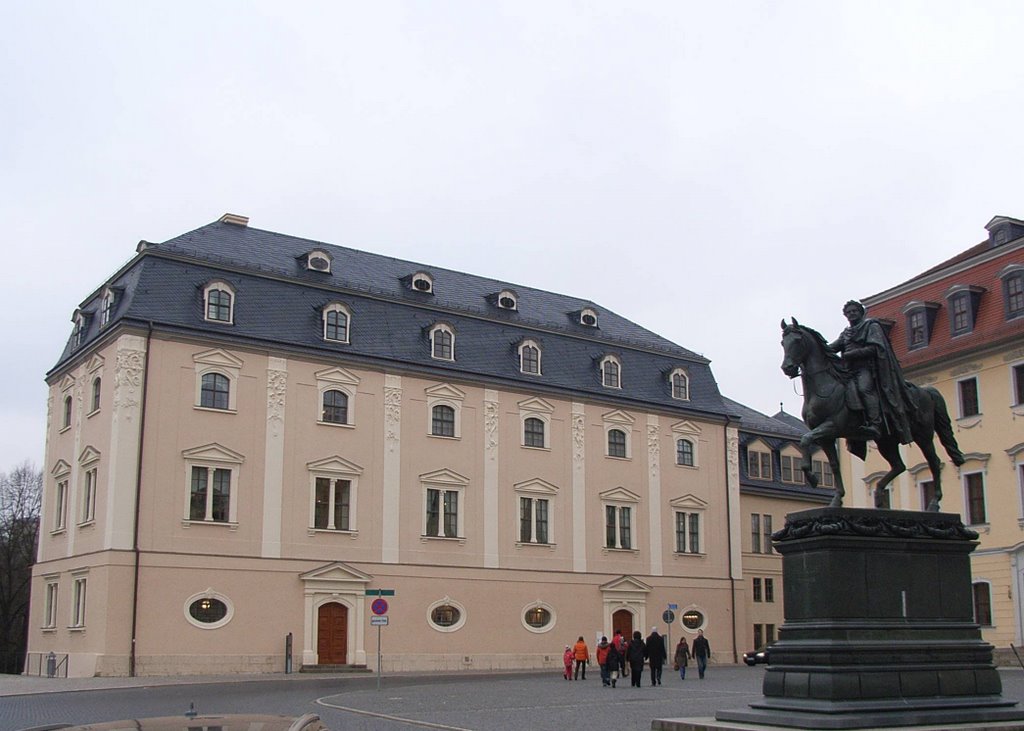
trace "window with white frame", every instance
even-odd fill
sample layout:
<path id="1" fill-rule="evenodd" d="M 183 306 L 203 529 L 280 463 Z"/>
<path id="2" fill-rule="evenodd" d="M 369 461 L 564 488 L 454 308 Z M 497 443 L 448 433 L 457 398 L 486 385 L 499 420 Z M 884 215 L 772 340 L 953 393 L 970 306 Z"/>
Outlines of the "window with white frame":
<path id="1" fill-rule="evenodd" d="M 762 577 L 752 577 L 752 602 L 759 603 L 763 601 Z"/>
<path id="2" fill-rule="evenodd" d="M 674 369 L 670 377 L 670 381 L 672 398 L 678 400 L 689 400 L 689 378 L 687 372 L 682 369 Z"/>
<path id="3" fill-rule="evenodd" d="M 835 483 L 833 469 L 824 454 L 819 453 L 816 459 L 812 459 L 812 470 L 818 481 L 818 487 L 833 488 Z"/>
<path id="4" fill-rule="evenodd" d="M 518 402 L 522 439 L 521 444 L 525 447 L 549 449 L 550 445 L 550 420 L 555 406 L 543 399 L 535 397 Z"/>
<path id="5" fill-rule="evenodd" d="M 73 319 L 72 348 L 77 348 L 81 346 L 84 341 L 87 325 L 87 319 L 80 313 L 76 313 Z"/>
<path id="6" fill-rule="evenodd" d="M 677 465 L 694 467 L 694 443 L 689 439 L 681 438 L 676 440 L 676 461 Z"/>
<path id="7" fill-rule="evenodd" d="M 221 373 L 212 372 L 201 375 L 199 406 L 211 409 L 228 410 L 230 402 L 230 387 L 231 383 L 229 377 Z"/>
<path id="8" fill-rule="evenodd" d="M 430 332 L 431 348 L 431 357 L 435 359 L 442 360 L 451 361 L 455 360 L 455 334 L 451 326 L 444 324 L 434 325 Z"/>
<path id="9" fill-rule="evenodd" d="M 518 349 L 520 360 L 520 371 L 525 374 L 534 375 L 541 375 L 541 351 L 539 345 L 535 342 L 531 340 L 521 342 Z"/>
<path id="10" fill-rule="evenodd" d="M 463 605 L 446 596 L 442 599 L 431 604 L 427 610 L 428 624 L 435 630 L 441 632 L 453 632 L 459 630 L 466 624 L 467 613 Z"/>
<path id="11" fill-rule="evenodd" d="M 84 481 L 81 498 L 81 511 L 79 517 L 79 524 L 86 524 L 95 521 L 95 511 L 97 484 L 98 468 L 94 465 L 86 468 L 84 472 Z"/>
<path id="12" fill-rule="evenodd" d="M 182 453 L 186 464 L 187 493 L 184 520 L 191 523 L 237 524 L 237 500 L 239 471 L 244 458 L 239 454 L 220 445 L 210 444 L 202 447 L 186 450 Z"/>
<path id="13" fill-rule="evenodd" d="M 1024 363 L 1016 364 L 1011 367 L 1012 395 L 1012 405 L 1017 406 L 1024 405 Z"/>
<path id="14" fill-rule="evenodd" d="M 985 581 L 977 581 L 972 584 L 973 606 L 975 623 L 982 626 L 992 626 L 993 622 L 992 613 L 991 586 L 989 582 Z"/>
<path id="15" fill-rule="evenodd" d="M 328 252 L 320 249 L 316 249 L 307 253 L 305 260 L 305 266 L 307 270 L 329 274 L 331 270 L 333 258 Z"/>
<path id="16" fill-rule="evenodd" d="M 614 458 L 627 459 L 632 459 L 631 437 L 636 418 L 621 410 L 615 410 L 603 414 L 602 418 L 605 435 L 606 456 Z"/>
<path id="17" fill-rule="evenodd" d="M 60 531 L 66 529 L 67 517 L 68 492 L 69 482 L 68 477 L 65 476 L 57 480 L 55 488 L 54 513 L 54 518 L 53 531 Z"/>
<path id="18" fill-rule="evenodd" d="M 196 379 L 195 404 L 197 408 L 203 408 L 235 412 L 237 403 L 237 385 L 240 379 L 242 360 L 222 349 L 214 349 L 193 355 L 195 377 Z"/>
<path id="19" fill-rule="evenodd" d="M 235 293 L 233 288 L 225 282 L 216 281 L 208 284 L 203 288 L 205 321 L 226 324 L 233 324 Z"/>
<path id="20" fill-rule="evenodd" d="M 410 285 L 413 290 L 419 292 L 429 294 L 433 294 L 433 280 L 431 275 L 425 272 L 418 272 L 410 278 Z"/>
<path id="21" fill-rule="evenodd" d="M 959 412 L 960 418 L 966 418 L 980 415 L 981 413 L 978 386 L 978 379 L 974 376 L 957 381 Z"/>
<path id="22" fill-rule="evenodd" d="M 558 487 L 538 478 L 514 485 L 514 491 L 518 504 L 518 521 L 517 528 L 518 544 L 536 544 L 549 545 L 554 543 L 553 534 L 553 513 L 554 501 L 558 493 Z"/>
<path id="23" fill-rule="evenodd" d="M 530 447 L 542 448 L 546 446 L 546 430 L 544 421 L 536 417 L 529 417 L 524 420 L 523 441 L 523 446 Z"/>
<path id="24" fill-rule="evenodd" d="M 115 293 L 108 287 L 103 294 L 100 305 L 100 318 L 99 323 L 101 328 L 106 326 L 111 321 L 115 302 Z"/>
<path id="25" fill-rule="evenodd" d="M 468 479 L 449 470 L 442 470 L 437 472 L 421 476 L 420 481 L 423 489 L 424 509 L 423 536 L 437 538 L 461 538 L 465 536 L 464 527 L 465 511 L 462 505 Z"/>
<path id="26" fill-rule="evenodd" d="M 638 545 L 634 522 L 639 501 L 639 497 L 625 489 L 620 487 L 607 492 L 601 495 L 604 516 L 604 545 L 605 549 L 633 550 Z"/>
<path id="27" fill-rule="evenodd" d="M 603 386 L 617 389 L 621 388 L 621 365 L 618 359 L 614 356 L 605 356 L 600 363 L 602 382 Z"/>
<path id="28" fill-rule="evenodd" d="M 325 423 L 334 424 L 348 424 L 348 394 L 338 389 L 330 389 L 322 392 L 322 400 L 321 421 Z"/>
<path id="29" fill-rule="evenodd" d="M 316 530 L 329 531 L 356 532 L 358 480 L 363 471 L 362 467 L 338 456 L 307 463 L 311 481 L 311 497 L 309 521 L 311 536 Z"/>
<path id="30" fill-rule="evenodd" d="M 496 303 L 499 308 L 509 310 L 517 310 L 517 296 L 513 291 L 507 289 L 502 291 L 497 295 Z"/>
<path id="31" fill-rule="evenodd" d="M 63 400 L 63 407 L 62 424 L 61 429 L 66 429 L 71 426 L 73 405 L 73 400 L 71 395 L 66 395 Z"/>
<path id="32" fill-rule="evenodd" d="M 317 388 L 319 396 L 317 416 L 317 421 L 322 424 L 352 426 L 357 422 L 355 412 L 357 387 L 361 380 L 353 373 L 340 367 L 333 367 L 315 373 Z"/>
<path id="33" fill-rule="evenodd" d="M 787 447 L 781 452 L 780 461 L 782 482 L 793 484 L 804 484 L 805 480 L 802 468 L 802 455 L 793 447 Z"/>
<path id="34" fill-rule="evenodd" d="M 596 328 L 598 325 L 598 316 L 596 311 L 591 308 L 583 308 L 579 314 L 579 321 L 582 325 Z"/>
<path id="35" fill-rule="evenodd" d="M 688 420 L 673 424 L 670 429 L 675 449 L 675 462 L 676 466 L 691 468 L 696 468 L 700 466 L 699 455 L 699 447 L 701 430 L 699 426 Z"/>
<path id="36" fill-rule="evenodd" d="M 929 478 L 928 480 L 924 480 L 919 483 L 919 491 L 921 499 L 921 510 L 923 511 L 927 510 L 928 506 L 936 496 L 935 482 Z"/>
<path id="37" fill-rule="evenodd" d="M 432 436 L 451 438 L 461 438 L 461 419 L 462 407 L 466 394 L 460 389 L 450 384 L 438 384 L 424 390 L 427 400 L 427 433 Z"/>
<path id="38" fill-rule="evenodd" d="M 981 471 L 963 475 L 963 481 L 967 511 L 968 524 L 977 525 L 987 523 L 987 511 L 984 480 L 984 475 Z"/>
<path id="39" fill-rule="evenodd" d="M 47 580 L 46 586 L 44 603 L 43 624 L 43 629 L 52 629 L 56 628 L 57 622 L 58 595 L 59 585 L 57 581 L 51 581 Z"/>
<path id="40" fill-rule="evenodd" d="M 455 437 L 455 409 L 451 406 L 442 404 L 433 406 L 431 411 L 432 417 L 431 435 L 445 437 Z"/>
<path id="41" fill-rule="evenodd" d="M 748 445 L 747 454 L 747 471 L 750 478 L 765 480 L 773 480 L 772 459 L 771 450 L 761 442 L 755 442 Z"/>
<path id="42" fill-rule="evenodd" d="M 322 320 L 324 340 L 334 342 L 349 343 L 350 314 L 347 308 L 339 303 L 331 303 L 324 308 Z"/>
<path id="43" fill-rule="evenodd" d="M 701 554 L 701 524 L 702 512 L 686 512 L 676 510 L 675 514 L 675 553 Z"/>
<path id="44" fill-rule="evenodd" d="M 78 629 L 85 628 L 86 622 L 87 576 L 74 576 L 72 586 L 72 610 L 70 627 Z"/>
<path id="45" fill-rule="evenodd" d="M 627 437 L 626 432 L 618 428 L 613 428 L 608 430 L 607 435 L 607 453 L 609 457 L 622 458 L 627 458 Z"/>
<path id="46" fill-rule="evenodd" d="M 91 406 L 90 413 L 94 413 L 100 410 L 101 389 L 102 385 L 101 376 L 96 376 L 92 381 L 91 392 Z"/>

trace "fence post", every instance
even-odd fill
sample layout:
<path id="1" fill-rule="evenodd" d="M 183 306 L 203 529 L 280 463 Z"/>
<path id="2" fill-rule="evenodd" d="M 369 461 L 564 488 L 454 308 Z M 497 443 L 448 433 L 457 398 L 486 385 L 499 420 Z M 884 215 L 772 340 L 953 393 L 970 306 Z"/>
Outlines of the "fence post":
<path id="1" fill-rule="evenodd" d="M 47 656 L 47 677 L 51 678 L 55 677 L 56 671 L 56 655 L 52 650 Z"/>

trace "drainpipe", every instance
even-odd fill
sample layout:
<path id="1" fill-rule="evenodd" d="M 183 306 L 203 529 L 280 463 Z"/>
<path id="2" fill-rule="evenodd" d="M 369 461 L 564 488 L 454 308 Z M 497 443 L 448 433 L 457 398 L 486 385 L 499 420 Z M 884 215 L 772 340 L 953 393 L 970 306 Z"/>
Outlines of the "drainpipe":
<path id="1" fill-rule="evenodd" d="M 735 581 L 733 577 L 734 559 L 732 547 L 732 517 L 731 492 L 729 484 L 729 453 L 728 430 L 731 420 L 728 414 L 726 414 L 726 422 L 723 429 L 725 474 L 726 484 L 727 524 L 727 542 L 729 555 L 728 570 L 729 585 L 730 589 L 732 635 L 733 643 L 733 663 L 738 663 L 738 648 Z"/>
<path id="2" fill-rule="evenodd" d="M 152 320 L 148 325 L 142 382 L 141 409 L 139 439 L 137 454 L 137 468 L 135 498 L 133 536 L 133 553 L 134 565 L 132 599 L 131 639 L 129 659 L 129 677 L 136 677 L 136 651 L 140 565 L 140 555 L 139 540 L 144 441 L 147 407 L 148 375 L 153 327 Z"/>

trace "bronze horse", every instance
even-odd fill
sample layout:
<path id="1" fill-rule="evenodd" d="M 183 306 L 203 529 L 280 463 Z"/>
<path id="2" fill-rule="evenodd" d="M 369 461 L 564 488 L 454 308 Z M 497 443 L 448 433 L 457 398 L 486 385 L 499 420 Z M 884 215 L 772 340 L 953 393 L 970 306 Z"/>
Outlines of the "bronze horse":
<path id="1" fill-rule="evenodd" d="M 825 452 L 835 479 L 835 495 L 830 505 L 840 508 L 845 491 L 842 481 L 836 445 L 837 438 L 846 438 L 851 452 L 863 459 L 867 453 L 861 430 L 864 420 L 864 412 L 849 408 L 847 397 L 851 376 L 841 358 L 830 349 L 825 339 L 816 331 L 792 319 L 791 325 L 782 320 L 784 358 L 781 368 L 791 378 L 801 375 L 804 393 L 803 420 L 811 429 L 800 439 L 804 455 L 801 466 L 809 484 L 816 488 L 818 481 L 811 468 L 811 447 L 816 444 Z M 963 465 L 964 457 L 957 445 L 944 399 L 934 387 L 919 387 L 908 383 L 916 406 L 916 415 L 911 420 L 911 432 L 914 442 L 921 450 L 931 471 L 934 487 L 934 496 L 925 510 L 937 513 L 942 496 L 940 476 L 942 463 L 932 442 L 936 433 L 954 465 Z M 888 462 L 890 469 L 879 481 L 874 490 L 875 508 L 884 507 L 884 491 L 891 481 L 907 469 L 900 456 L 899 439 L 883 430 L 883 434 L 875 442 L 882 457 Z"/>

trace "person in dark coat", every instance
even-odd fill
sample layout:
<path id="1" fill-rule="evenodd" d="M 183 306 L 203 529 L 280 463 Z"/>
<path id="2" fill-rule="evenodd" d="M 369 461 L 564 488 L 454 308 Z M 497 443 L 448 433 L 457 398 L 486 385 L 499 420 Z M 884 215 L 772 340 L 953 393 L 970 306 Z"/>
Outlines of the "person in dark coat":
<path id="1" fill-rule="evenodd" d="M 620 666 L 622 661 L 622 657 L 618 650 L 615 642 L 609 644 L 608 653 L 607 651 L 606 660 L 611 687 L 615 689 L 617 680 L 620 674 Z"/>
<path id="2" fill-rule="evenodd" d="M 704 635 L 703 630 L 698 630 L 698 637 L 693 641 L 692 654 L 696 661 L 698 669 L 699 678 L 704 679 L 707 662 L 711 655 L 710 647 L 708 642 Z"/>
<path id="3" fill-rule="evenodd" d="M 646 641 L 647 652 L 650 668 L 651 686 L 661 685 L 662 672 L 664 664 L 667 658 L 667 653 L 663 638 L 657 631 L 657 627 L 652 627 L 652 631 Z"/>
<path id="4" fill-rule="evenodd" d="M 681 680 L 685 680 L 686 669 L 690 656 L 690 648 L 685 636 L 680 639 L 676 648 L 674 658 L 674 665 L 679 672 Z"/>
<path id="5" fill-rule="evenodd" d="M 628 643 L 626 652 L 631 674 L 631 683 L 632 687 L 641 687 L 641 681 L 644 665 L 647 655 L 647 648 L 640 632 L 635 630 L 632 638 Z"/>
<path id="6" fill-rule="evenodd" d="M 618 652 L 619 660 L 619 667 L 620 677 L 624 679 L 626 672 L 627 654 L 626 652 L 627 642 L 621 630 L 616 629 L 612 642 L 615 645 Z"/>

